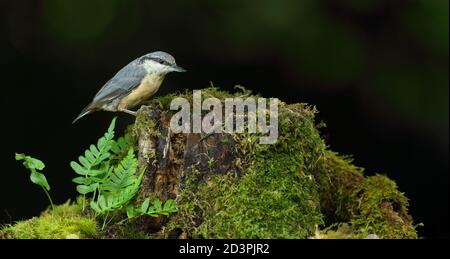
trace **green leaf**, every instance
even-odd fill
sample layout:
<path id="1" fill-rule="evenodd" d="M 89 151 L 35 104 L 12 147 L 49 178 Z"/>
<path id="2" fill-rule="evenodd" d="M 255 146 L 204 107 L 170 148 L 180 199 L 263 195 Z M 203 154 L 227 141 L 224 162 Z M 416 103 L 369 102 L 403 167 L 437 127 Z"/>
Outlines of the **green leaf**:
<path id="1" fill-rule="evenodd" d="M 133 149 L 130 148 L 127 156 L 123 158 L 119 165 L 116 167 L 112 173 L 108 175 L 107 179 L 102 187 L 103 190 L 106 190 L 111 192 L 115 192 L 121 189 L 133 184 L 137 181 L 141 181 L 136 177 L 137 161 L 134 155 Z"/>
<path id="2" fill-rule="evenodd" d="M 87 193 L 93 190 L 89 186 L 95 183 L 101 184 L 104 183 L 104 179 L 107 175 L 111 173 L 113 169 L 110 165 L 110 160 L 109 162 L 110 155 L 109 151 L 113 142 L 114 133 L 114 129 L 116 118 L 114 118 L 109 127 L 107 132 L 97 141 L 97 146 L 91 144 L 88 149 L 84 151 L 84 156 L 78 157 L 79 163 L 73 160 L 70 164 L 71 168 L 78 174 L 83 176 L 87 179 L 76 178 L 73 180 L 76 184 L 85 185 L 77 188 L 83 193 Z"/>
<path id="3" fill-rule="evenodd" d="M 103 155 L 102 153 L 98 159 L 99 161 L 103 161 L 110 157 L 110 153 L 104 153 Z"/>
<path id="4" fill-rule="evenodd" d="M 174 200 L 170 199 L 165 202 L 163 207 L 163 211 L 165 211 L 169 213 L 177 212 L 176 202 Z"/>
<path id="5" fill-rule="evenodd" d="M 95 211 L 100 214 L 101 212 L 102 214 L 102 209 L 99 207 L 95 201 L 91 201 L 90 204 L 91 208 Z"/>
<path id="6" fill-rule="evenodd" d="M 115 136 L 113 136 L 114 132 L 115 124 L 117 117 L 114 117 L 108 129 L 108 133 L 107 134 L 112 137 L 109 138 L 111 139 Z"/>
<path id="7" fill-rule="evenodd" d="M 127 215 L 128 218 L 130 219 L 136 217 L 138 212 L 137 212 L 132 204 L 129 204 L 126 209 Z"/>
<path id="8" fill-rule="evenodd" d="M 128 150 L 130 146 L 130 145 L 124 137 L 120 137 L 117 141 L 112 141 L 111 146 L 111 151 L 116 154 L 121 154 L 123 150 Z"/>
<path id="9" fill-rule="evenodd" d="M 79 162 L 70 162 L 72 169 L 78 174 L 85 177 L 75 177 L 72 181 L 78 184 L 77 189 L 81 194 L 87 194 L 91 192 L 98 191 L 98 196 L 89 203 L 98 216 L 108 212 L 125 209 L 128 217 L 135 217 L 143 214 L 140 209 L 154 209 L 150 204 L 150 200 L 146 200 L 139 209 L 130 204 L 131 200 L 135 197 L 140 187 L 145 169 L 137 176 L 137 160 L 129 142 L 124 137 L 120 138 L 116 141 L 113 140 L 114 136 L 114 130 L 116 118 L 114 118 L 108 128 L 108 131 L 97 141 L 97 145 L 90 145 L 88 149 L 84 152 L 84 156 L 78 158 Z M 116 164 L 117 159 L 120 158 L 127 149 L 129 153 Z"/>
<path id="10" fill-rule="evenodd" d="M 153 206 L 157 212 L 161 211 L 162 209 L 161 205 L 161 201 L 158 199 L 157 199 L 153 202 Z"/>
<path id="11" fill-rule="evenodd" d="M 23 154 L 17 154 L 17 152 L 15 157 L 17 161 L 24 160 L 24 162 L 23 163 L 26 168 L 31 169 L 43 170 L 45 168 L 45 164 L 42 161 Z"/>
<path id="12" fill-rule="evenodd" d="M 79 158 L 80 163 L 84 166 L 82 167 L 88 168 L 92 165 L 91 164 L 85 157 L 81 156 Z"/>
<path id="13" fill-rule="evenodd" d="M 145 213 L 146 211 L 147 213 L 148 208 L 150 204 L 150 202 L 149 198 L 146 198 L 141 206 L 141 210 L 140 208 L 141 212 Z"/>
<path id="14" fill-rule="evenodd" d="M 91 144 L 90 146 L 90 150 L 92 154 L 96 157 L 98 157 L 100 153 L 100 151 L 95 147 L 96 146 Z"/>
<path id="15" fill-rule="evenodd" d="M 38 172 L 33 169 L 30 176 L 30 180 L 34 183 L 42 187 L 44 187 L 48 192 L 50 189 L 50 187 L 48 183 L 44 174 Z"/>
<path id="16" fill-rule="evenodd" d="M 105 149 L 105 147 L 106 147 L 108 143 L 106 142 L 108 142 L 106 138 L 104 136 L 102 137 L 99 139 L 98 138 L 97 145 L 100 150 Z"/>
<path id="17" fill-rule="evenodd" d="M 26 156 L 25 155 L 20 153 L 16 153 L 15 156 L 15 158 L 17 161 L 24 160 Z"/>
<path id="18" fill-rule="evenodd" d="M 96 159 L 93 154 L 92 154 L 90 150 L 86 150 L 85 152 L 85 156 L 88 161 L 89 161 L 91 166 L 95 164 L 96 160 Z"/>
<path id="19" fill-rule="evenodd" d="M 95 184 L 87 185 L 78 185 L 76 188 L 79 193 L 83 195 L 88 194 L 86 193 L 94 192 L 98 187 L 98 183 L 93 183 Z"/>
<path id="20" fill-rule="evenodd" d="M 75 177 L 77 178 L 73 178 L 72 181 L 73 182 L 79 184 L 86 184 L 86 183 L 88 179 L 85 177 Z"/>
<path id="21" fill-rule="evenodd" d="M 106 173 L 102 170 L 90 170 L 88 173 L 89 176 L 96 176 Z"/>
<path id="22" fill-rule="evenodd" d="M 99 205 L 102 210 L 105 210 L 107 207 L 106 199 L 105 196 L 101 195 L 98 198 L 97 204 Z"/>
<path id="23" fill-rule="evenodd" d="M 72 161 L 70 164 L 71 168 L 78 174 L 83 175 L 87 175 L 87 173 L 88 173 L 86 169 L 76 162 Z"/>
<path id="24" fill-rule="evenodd" d="M 159 217 L 160 216 L 159 212 L 154 211 L 154 209 L 150 211 L 146 214 L 149 216 L 154 217 Z"/>

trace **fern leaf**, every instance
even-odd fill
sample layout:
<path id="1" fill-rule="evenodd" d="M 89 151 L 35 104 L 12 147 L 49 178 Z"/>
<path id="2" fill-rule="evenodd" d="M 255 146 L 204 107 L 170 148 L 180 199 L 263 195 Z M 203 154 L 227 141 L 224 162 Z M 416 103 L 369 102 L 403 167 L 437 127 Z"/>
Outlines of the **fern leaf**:
<path id="1" fill-rule="evenodd" d="M 127 156 L 123 158 L 119 165 L 114 169 L 113 173 L 109 174 L 105 182 L 102 187 L 102 189 L 111 192 L 115 192 L 132 184 L 136 181 L 137 160 L 136 159 L 132 148 L 130 148 Z"/>
<path id="2" fill-rule="evenodd" d="M 146 212 L 148 209 L 150 204 L 150 200 L 148 198 L 144 200 L 143 204 L 142 204 L 140 209 L 142 212 Z"/>
<path id="3" fill-rule="evenodd" d="M 162 211 L 161 202 L 159 199 L 156 199 L 153 203 L 153 207 L 154 207 L 156 211 Z"/>
<path id="4" fill-rule="evenodd" d="M 88 159 L 82 156 L 80 156 L 79 159 L 79 161 L 83 167 L 87 168 L 90 166 L 90 162 L 87 160 Z"/>
<path id="5" fill-rule="evenodd" d="M 92 154 L 96 157 L 98 157 L 100 155 L 100 151 L 97 149 L 95 145 L 91 144 L 90 146 L 90 150 Z"/>
<path id="6" fill-rule="evenodd" d="M 177 209 L 175 200 L 170 199 L 168 200 L 164 203 L 163 210 L 164 211 L 169 213 L 173 213 L 178 211 Z"/>
<path id="7" fill-rule="evenodd" d="M 82 185 L 89 186 L 96 182 L 100 183 L 104 177 L 109 171 L 108 167 L 104 167 L 101 165 L 105 163 L 111 154 L 109 153 L 114 136 L 114 130 L 116 118 L 114 118 L 108 128 L 108 130 L 97 142 L 97 146 L 92 145 L 85 151 L 84 156 L 80 156 L 78 159 L 79 162 L 73 161 L 70 164 L 71 168 L 78 174 L 92 179 L 83 181 L 79 178 L 75 178 L 73 181 L 77 183 Z M 81 186 L 76 188 L 82 194 L 86 194 L 88 190 L 93 189 Z"/>
<path id="8" fill-rule="evenodd" d="M 123 150 L 128 150 L 130 146 L 130 145 L 124 137 L 120 137 L 117 141 L 113 141 L 111 147 L 111 151 L 116 154 L 120 154 L 122 151 Z"/>
<path id="9" fill-rule="evenodd" d="M 95 163 L 96 159 L 93 154 L 92 154 L 90 150 L 86 150 L 85 152 L 85 156 L 86 158 L 89 162 L 90 163 L 88 167 L 92 166 Z"/>
<path id="10" fill-rule="evenodd" d="M 90 203 L 91 208 L 97 213 L 100 214 L 102 214 L 102 210 L 97 203 L 98 202 L 92 201 Z"/>
<path id="11" fill-rule="evenodd" d="M 95 184 L 85 185 L 79 185 L 76 187 L 77 191 L 81 194 L 86 194 L 92 192 L 94 192 L 98 187 L 98 183 L 93 183 Z"/>
<path id="12" fill-rule="evenodd" d="M 83 175 L 87 175 L 88 172 L 85 167 L 82 166 L 76 162 L 72 161 L 70 164 L 70 165 L 74 171 L 78 174 Z"/>
<path id="13" fill-rule="evenodd" d="M 121 188 L 112 190 L 107 187 L 106 181 L 98 188 L 102 190 L 102 194 L 98 197 L 96 203 L 95 201 L 91 202 L 91 207 L 100 215 L 105 213 L 123 208 L 126 205 L 134 198 L 138 191 L 144 174 L 144 169 L 138 178 L 135 174 L 136 169 L 132 170 L 133 174 L 130 174 L 130 180 L 131 184 L 128 184 L 126 187 L 122 186 Z M 131 216 L 133 213 L 133 211 L 126 212 Z M 138 163 L 134 158 L 134 167 Z M 134 157 L 134 154 L 131 153 L 130 157 Z"/>
<path id="14" fill-rule="evenodd" d="M 98 204 L 102 211 L 107 211 L 108 208 L 107 205 L 105 196 L 101 195 L 100 195 L 98 199 Z"/>
<path id="15" fill-rule="evenodd" d="M 119 209 L 120 209 L 130 201 L 134 198 L 139 188 L 139 185 L 131 185 L 126 188 L 122 189 L 117 192 L 109 192 L 98 197 L 97 202 L 91 202 L 91 206 L 98 214 L 102 214 Z"/>
<path id="16" fill-rule="evenodd" d="M 72 181 L 73 182 L 79 184 L 85 184 L 88 178 L 84 177 L 75 177 L 77 178 L 73 178 Z"/>

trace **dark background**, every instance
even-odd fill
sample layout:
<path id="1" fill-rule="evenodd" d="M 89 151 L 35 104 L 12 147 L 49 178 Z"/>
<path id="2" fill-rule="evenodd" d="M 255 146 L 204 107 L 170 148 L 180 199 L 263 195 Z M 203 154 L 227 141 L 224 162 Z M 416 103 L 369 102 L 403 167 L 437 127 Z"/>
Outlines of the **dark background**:
<path id="1" fill-rule="evenodd" d="M 45 173 L 52 188 L 51 195 L 58 204 L 76 196 L 69 164 L 104 132 L 114 114 L 102 112 L 87 116 L 72 126 L 71 121 L 115 72 L 134 58 L 155 50 L 163 50 L 175 56 L 179 65 L 188 69 L 189 73 L 168 75 L 158 95 L 184 89 L 197 89 L 209 86 L 210 81 L 220 88 L 231 90 L 236 83 L 268 97 L 277 97 L 287 102 L 306 102 L 316 105 L 320 112 L 318 119 L 327 122 L 322 134 L 332 149 L 344 154 L 353 154 L 357 165 L 365 167 L 367 174 L 382 173 L 395 180 L 411 202 L 411 213 L 417 223 L 422 222 L 426 225 L 420 228 L 420 235 L 426 238 L 448 237 L 449 180 L 448 165 L 448 85 L 449 81 L 448 20 L 449 1 L 445 0 L 258 0 L 149 1 L 127 0 L 52 1 L 2 0 L 0 4 L 0 57 L 1 151 L 0 224 L 38 215 L 49 203 L 40 189 L 29 182 L 29 174 L 14 158 L 14 152 L 26 153 L 46 161 Z M 133 121 L 129 115 L 119 114 L 119 124 L 122 128 Z"/>

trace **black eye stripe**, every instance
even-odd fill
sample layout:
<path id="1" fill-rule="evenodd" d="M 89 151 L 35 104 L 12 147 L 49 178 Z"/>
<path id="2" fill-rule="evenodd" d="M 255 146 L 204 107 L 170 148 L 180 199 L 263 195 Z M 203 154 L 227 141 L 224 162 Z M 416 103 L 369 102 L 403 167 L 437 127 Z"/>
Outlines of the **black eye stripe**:
<path id="1" fill-rule="evenodd" d="M 165 65 L 169 65 L 169 63 L 168 62 L 164 60 L 159 58 L 156 58 L 153 60 L 161 64 Z"/>
<path id="2" fill-rule="evenodd" d="M 141 63 L 146 60 L 152 60 L 160 64 L 166 65 L 170 65 L 170 63 L 165 60 L 160 58 L 150 57 L 145 57 L 140 60 Z"/>

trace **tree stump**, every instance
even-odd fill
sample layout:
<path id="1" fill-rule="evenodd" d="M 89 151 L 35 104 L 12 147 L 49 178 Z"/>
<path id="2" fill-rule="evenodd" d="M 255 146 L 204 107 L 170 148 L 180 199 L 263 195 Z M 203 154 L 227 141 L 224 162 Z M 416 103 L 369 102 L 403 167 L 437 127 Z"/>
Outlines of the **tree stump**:
<path id="1" fill-rule="evenodd" d="M 139 110 L 133 130 L 138 152 L 138 168 L 145 171 L 139 198 L 156 197 L 162 200 L 175 199 L 180 210 L 176 215 L 162 219 L 145 221 L 153 228 L 161 232 L 163 237 L 170 237 L 187 238 L 305 238 L 315 236 L 326 237 L 326 233 L 318 232 L 318 227 L 346 224 L 350 225 L 351 235 L 343 234 L 339 237 L 363 237 L 373 234 L 386 238 L 416 238 L 417 234 L 411 216 L 407 213 L 408 202 L 402 193 L 398 191 L 394 182 L 383 176 L 363 176 L 363 169 L 353 165 L 351 159 L 328 150 L 314 122 L 316 108 L 303 104 L 290 104 L 280 103 L 278 141 L 273 145 L 259 145 L 253 135 L 184 133 L 174 134 L 170 128 L 170 120 L 175 111 L 168 110 L 169 102 L 175 95 L 153 99 Z M 223 98 L 249 96 L 248 92 L 239 92 L 234 95 L 219 91 L 215 88 L 204 89 L 203 94 Z M 189 95 L 185 93 L 184 97 L 189 99 Z"/>

